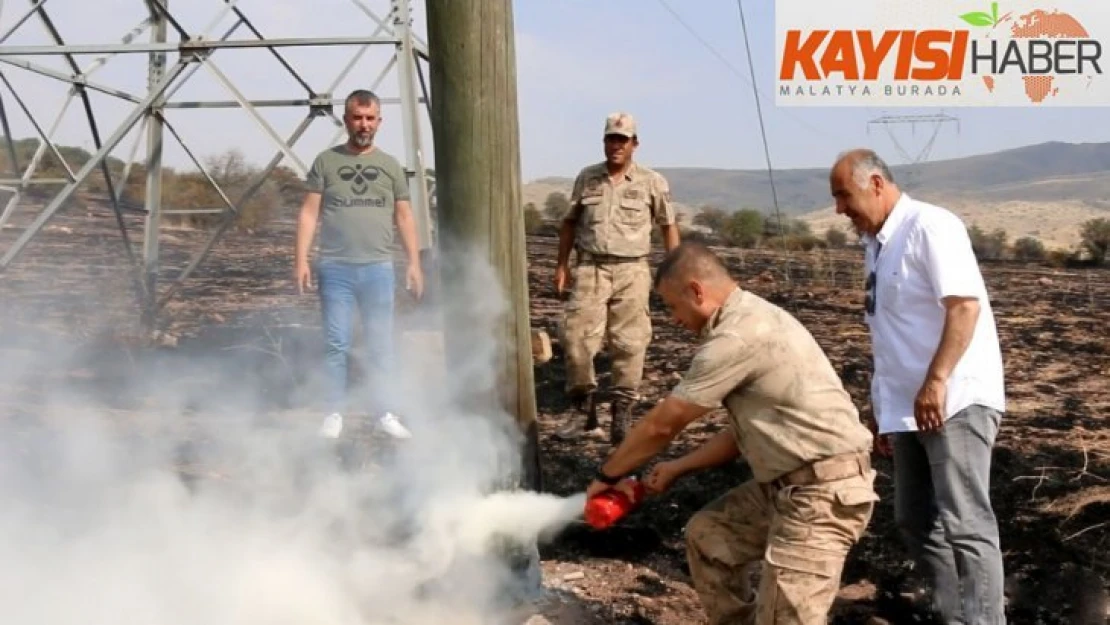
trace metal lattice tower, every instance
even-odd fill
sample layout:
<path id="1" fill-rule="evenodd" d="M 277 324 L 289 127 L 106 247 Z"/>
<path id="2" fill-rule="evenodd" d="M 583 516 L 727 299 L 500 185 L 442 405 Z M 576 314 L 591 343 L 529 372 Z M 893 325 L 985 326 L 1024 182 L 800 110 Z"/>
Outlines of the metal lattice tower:
<path id="1" fill-rule="evenodd" d="M 883 115 L 868 122 L 868 133 L 872 125 L 880 125 L 885 129 L 894 146 L 897 153 L 904 161 L 908 180 L 904 183 L 905 189 L 912 189 L 918 172 L 918 165 L 928 159 L 943 125 L 950 122 L 956 122 L 958 132 L 959 122 L 958 118 L 942 113 L 927 115 Z M 930 132 L 924 144 L 913 153 L 907 150 L 903 143 L 893 131 L 893 127 L 899 125 L 909 125 L 912 134 L 916 135 L 916 129 L 919 124 L 927 127 Z"/>
<path id="2" fill-rule="evenodd" d="M 12 195 L 0 208 L 0 230 L 4 227 L 32 185 L 60 188 L 10 246 L 0 250 L 0 272 L 5 271 L 91 176 L 102 174 L 136 282 L 144 323 L 151 328 L 160 310 L 202 263 L 279 164 L 286 163 L 303 177 L 307 171 L 306 162 L 294 149 L 314 120 L 325 117 L 337 127 L 331 144 L 339 143 L 346 134 L 341 118 L 344 93 L 334 93 L 372 45 L 393 47 L 392 55 L 375 79 L 356 83 L 376 91 L 392 73 L 397 81 L 399 97 L 381 97 L 384 112 L 399 106 L 404 139 L 404 155 L 398 155 L 408 172 L 421 249 L 434 250 L 431 180 L 421 124 L 430 105 L 422 61 L 428 61 L 427 45 L 413 32 L 410 0 L 375 0 L 385 7 L 370 7 L 374 0 L 348 0 L 366 24 L 353 27 L 370 35 L 321 37 L 266 38 L 242 7 L 240 0 L 137 0 L 146 16 L 114 43 L 70 43 L 57 28 L 49 12 L 68 0 L 31 0 L 17 9 L 15 0 L 0 1 L 0 127 L 14 171 L 0 172 L 0 189 Z M 173 112 L 184 109 L 243 110 L 277 149 L 274 155 L 238 198 L 230 198 L 202 164 L 198 150 L 179 133 Z M 164 150 L 167 131 L 222 199 L 223 206 L 207 209 L 175 209 L 162 207 Z M 283 98 L 251 99 L 218 65 L 244 49 L 268 50 L 300 90 Z M 198 213 L 217 214 L 217 224 L 181 272 L 173 276 L 161 276 L 159 240 L 164 215 Z M 83 106 L 92 142 L 92 157 L 76 170 L 66 163 L 55 137 L 66 111 L 76 101 Z M 21 71 L 52 79 L 70 88 L 58 116 L 51 124 L 42 124 L 38 99 L 25 97 L 8 77 Z M 148 55 L 146 91 L 136 95 L 94 75 L 120 55 Z M 312 72 L 299 72 L 285 59 L 291 48 L 355 49 L 346 66 L 314 66 Z M 40 141 L 29 163 L 18 162 L 9 115 L 13 101 L 32 125 Z M 145 143 L 146 189 L 143 207 L 122 206 L 121 196 L 140 144 Z M 177 95 L 202 68 L 221 85 L 231 100 L 189 99 Z M 301 109 L 305 116 L 291 133 L 283 137 L 261 112 L 273 108 Z M 110 130 L 89 95 L 108 96 L 126 106 L 126 114 Z M 197 10 L 201 5 L 211 8 L 212 18 L 207 28 L 189 31 L 174 10 Z M 45 45 L 12 45 L 5 42 L 39 21 L 50 37 Z M 106 162 L 131 134 L 136 138 L 122 175 L 114 180 Z M 65 169 L 65 178 L 58 181 L 34 177 L 47 151 Z M 136 251 L 124 219 L 125 211 L 142 213 L 143 227 L 141 250 Z M 39 58 L 64 59 L 66 71 L 58 71 Z M 221 33 L 214 30 L 229 18 L 233 25 Z M 169 282 L 160 294 L 159 283 Z M 149 43 L 140 40 L 149 31 Z"/>

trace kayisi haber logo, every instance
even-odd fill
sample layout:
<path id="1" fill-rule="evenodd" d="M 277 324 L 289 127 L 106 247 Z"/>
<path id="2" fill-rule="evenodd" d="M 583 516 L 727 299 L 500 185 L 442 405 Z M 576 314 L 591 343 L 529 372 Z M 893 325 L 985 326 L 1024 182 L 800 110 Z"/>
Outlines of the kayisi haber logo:
<path id="1" fill-rule="evenodd" d="M 992 1 L 990 12 L 969 12 L 958 17 L 972 26 L 986 31 L 980 37 L 971 39 L 970 74 L 979 77 L 987 90 L 994 93 L 999 80 L 1020 79 L 1026 96 L 1032 104 L 1060 94 L 1061 82 L 1075 88 L 1089 87 L 1095 75 L 1102 75 L 1102 46 L 1071 13 L 1038 9 L 1019 15 L 1011 13 L 999 15 L 999 3 Z M 1068 80 L 1079 76 L 1080 81 Z"/>
<path id="2" fill-rule="evenodd" d="M 845 27 L 859 11 L 844 11 L 827 23 L 845 25 L 838 28 L 784 28 L 779 20 L 778 83 L 777 103 L 810 105 L 892 103 L 916 106 L 926 105 L 1029 106 L 1052 104 L 1095 106 L 1110 104 L 1110 89 L 1102 77 L 1107 68 L 1103 44 L 1076 12 L 1055 8 L 1007 9 L 1006 3 L 991 2 L 979 10 L 949 13 L 948 19 L 932 16 L 919 28 L 876 28 L 874 14 L 857 26 Z M 1110 20 L 1106 7 L 1095 10 L 1100 27 Z M 780 0 L 779 9 L 791 6 Z"/>

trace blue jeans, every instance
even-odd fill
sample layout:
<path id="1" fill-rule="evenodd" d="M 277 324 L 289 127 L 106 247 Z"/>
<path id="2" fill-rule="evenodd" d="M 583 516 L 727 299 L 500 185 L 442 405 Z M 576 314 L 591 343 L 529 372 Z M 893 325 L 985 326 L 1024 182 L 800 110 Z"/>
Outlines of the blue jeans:
<path id="1" fill-rule="evenodd" d="M 365 345 L 365 369 L 369 379 L 369 410 L 375 415 L 391 409 L 389 377 L 394 370 L 394 345 L 393 328 L 395 275 L 392 262 L 357 264 L 326 260 L 321 260 L 316 266 L 326 344 L 325 360 L 326 382 L 326 398 L 329 412 L 343 413 L 348 407 L 347 394 L 348 384 L 348 359 L 351 349 L 356 304 L 359 311 Z"/>
<path id="2" fill-rule="evenodd" d="M 1004 576 L 998 528 L 989 493 L 991 454 L 1002 416 L 997 410 L 974 404 L 948 419 L 940 431 L 927 433 L 898 433 L 893 436 L 895 475 L 895 512 L 896 522 L 911 553 L 923 568 L 933 590 L 933 607 L 946 624 L 1000 625 L 1006 622 L 1004 614 Z"/>

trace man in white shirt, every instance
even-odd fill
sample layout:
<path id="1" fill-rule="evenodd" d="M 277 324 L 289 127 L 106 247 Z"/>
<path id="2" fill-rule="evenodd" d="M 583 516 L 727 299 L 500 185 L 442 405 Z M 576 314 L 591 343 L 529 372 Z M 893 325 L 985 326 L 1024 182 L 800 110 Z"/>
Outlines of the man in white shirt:
<path id="1" fill-rule="evenodd" d="M 871 150 L 853 150 L 840 156 L 829 173 L 837 213 L 849 217 L 866 246 L 866 275 L 865 318 L 870 328 L 874 355 L 872 399 L 877 450 L 895 456 L 895 519 L 912 554 L 924 569 L 933 591 L 933 606 L 946 623 L 989 625 L 1005 623 L 1003 596 L 1003 567 L 997 523 L 989 497 L 991 453 L 1005 406 L 1003 364 L 996 327 L 988 294 L 963 221 L 948 210 L 910 198 L 897 187 L 887 165 Z"/>

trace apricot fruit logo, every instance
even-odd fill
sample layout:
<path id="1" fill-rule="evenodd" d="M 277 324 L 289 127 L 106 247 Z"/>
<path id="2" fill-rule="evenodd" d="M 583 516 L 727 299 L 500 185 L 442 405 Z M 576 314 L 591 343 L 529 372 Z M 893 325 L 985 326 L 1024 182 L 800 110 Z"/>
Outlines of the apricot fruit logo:
<path id="1" fill-rule="evenodd" d="M 972 27 L 986 29 L 981 37 L 973 39 L 969 59 L 971 73 L 980 76 L 988 91 L 995 92 L 999 80 L 1011 78 L 1006 74 L 1019 74 L 1023 84 L 1025 96 L 1033 103 L 1042 103 L 1046 98 L 1060 95 L 1060 83 L 1067 83 L 1070 88 L 1089 87 L 1095 76 L 1102 74 L 1102 46 L 1073 15 L 1056 10 L 1038 9 L 1016 16 L 1012 13 L 999 14 L 999 3 L 991 2 L 990 11 L 964 13 L 958 17 Z"/>

